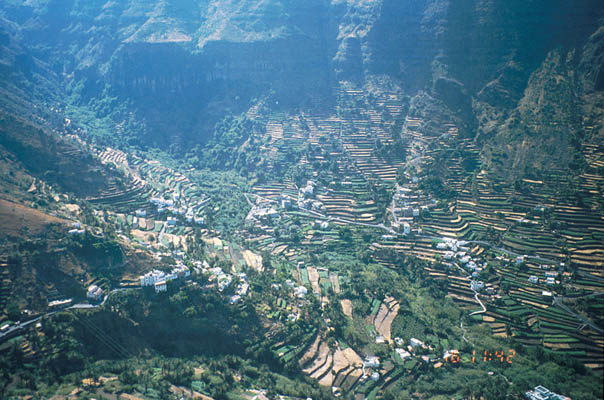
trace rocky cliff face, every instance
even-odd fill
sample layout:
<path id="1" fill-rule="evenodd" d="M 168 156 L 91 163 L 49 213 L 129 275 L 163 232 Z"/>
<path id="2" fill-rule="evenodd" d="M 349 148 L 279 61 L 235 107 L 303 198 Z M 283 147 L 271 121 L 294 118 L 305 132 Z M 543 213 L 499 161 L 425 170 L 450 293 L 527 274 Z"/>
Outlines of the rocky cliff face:
<path id="1" fill-rule="evenodd" d="M 602 55 L 594 39 L 588 55 L 582 48 L 602 23 L 603 8 L 600 0 L 561 1 L 544 0 L 500 2 L 493 0 L 312 0 L 308 1 L 270 0 L 107 1 L 9 0 L 0 9 L 22 47 L 35 59 L 48 61 L 49 68 L 71 97 L 71 101 L 92 108 L 100 117 L 109 116 L 117 124 L 132 112 L 143 127 L 134 139 L 135 144 L 183 147 L 192 142 L 203 142 L 224 113 L 245 111 L 253 98 L 270 97 L 283 108 L 329 109 L 337 82 L 344 79 L 362 86 L 369 75 L 389 75 L 411 96 L 421 95 L 422 99 L 445 107 L 461 121 L 466 135 L 486 141 L 503 134 L 500 125 L 513 126 L 511 119 L 527 119 L 523 111 L 542 82 L 546 91 L 553 89 L 543 81 L 553 66 L 573 52 L 568 70 L 576 75 L 564 91 L 602 91 Z"/>

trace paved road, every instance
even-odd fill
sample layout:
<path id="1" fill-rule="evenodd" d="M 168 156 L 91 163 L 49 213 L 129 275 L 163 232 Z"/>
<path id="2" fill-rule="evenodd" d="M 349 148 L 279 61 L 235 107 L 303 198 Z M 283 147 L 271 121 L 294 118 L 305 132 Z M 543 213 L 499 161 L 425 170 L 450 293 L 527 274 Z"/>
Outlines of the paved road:
<path id="1" fill-rule="evenodd" d="M 593 329 L 601 333 L 604 333 L 604 330 L 596 325 L 591 321 L 587 319 L 573 310 L 567 306 L 562 302 L 563 298 L 563 297 L 554 296 L 554 299 L 553 304 L 560 307 L 561 309 L 581 320 L 584 324 L 589 326 Z"/>
<path id="2" fill-rule="evenodd" d="M 80 303 L 72 305 L 63 309 L 55 310 L 41 315 L 31 320 L 18 324 L 12 325 L 7 331 L 0 333 L 0 343 L 1 343 L 16 335 L 19 331 L 23 330 L 30 325 L 42 319 L 42 318 L 50 316 L 60 311 L 66 310 L 87 309 L 92 309 L 97 308 L 103 306 L 110 296 L 121 291 L 132 290 L 136 288 L 118 288 L 110 291 L 104 298 L 102 302 L 98 304 Z"/>
<path id="3" fill-rule="evenodd" d="M 462 332 L 462 339 L 466 342 L 474 346 L 474 342 L 473 344 L 469 339 L 466 338 L 466 331 L 463 325 L 463 322 L 460 316 L 460 325 L 459 325 Z"/>
<path id="4" fill-rule="evenodd" d="M 474 298 L 480 305 L 482 309 L 471 313 L 469 314 L 470 316 L 479 314 L 484 313 L 487 311 L 485 306 L 484 305 L 478 297 L 478 292 L 472 289 L 472 290 L 474 293 Z"/>
<path id="5" fill-rule="evenodd" d="M 485 313 L 487 310 L 485 306 L 482 302 L 478 297 L 479 293 L 471 288 L 474 294 L 474 298 L 481 307 L 483 309 L 471 313 L 469 314 L 470 316 L 478 314 Z M 460 265 L 454 262 L 452 264 L 459 269 L 460 269 L 464 274 L 468 272 L 462 268 Z M 469 279 L 471 279 L 471 276 L 468 276 Z M 461 320 L 460 323 L 461 325 Z"/>

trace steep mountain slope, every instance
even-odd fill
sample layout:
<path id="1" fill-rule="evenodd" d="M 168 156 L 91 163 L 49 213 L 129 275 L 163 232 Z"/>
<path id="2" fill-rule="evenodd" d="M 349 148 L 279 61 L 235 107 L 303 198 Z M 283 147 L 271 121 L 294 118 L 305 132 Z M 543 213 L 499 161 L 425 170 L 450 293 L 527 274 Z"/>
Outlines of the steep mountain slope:
<path id="1" fill-rule="evenodd" d="M 602 28 L 596 31 L 584 45 L 568 52 L 558 49 L 551 51 L 543 62 L 531 75 L 522 97 L 509 113 L 497 115 L 498 111 L 486 102 L 477 104 L 476 109 L 485 123 L 483 133 L 487 135 L 493 134 L 494 138 L 487 148 L 487 159 L 495 166 L 506 171 L 514 171 L 516 176 L 533 171 L 542 172 L 554 169 L 578 171 L 587 168 L 581 153 L 582 146 L 590 144 L 598 145 L 602 143 L 604 132 L 602 117 L 602 107 L 603 93 L 598 82 L 604 74 Z"/>
<path id="2" fill-rule="evenodd" d="M 575 125 L 556 128 L 575 131 L 581 118 L 577 113 L 595 112 L 592 106 L 582 107 L 572 93 L 582 92 L 583 74 L 589 74 L 594 90 L 601 85 L 601 60 L 595 47 L 586 60 L 581 47 L 597 29 L 602 12 L 601 1 L 585 0 L 571 4 L 563 1 L 517 1 L 505 5 L 490 0 L 470 1 L 423 0 L 406 3 L 392 0 L 283 2 L 273 0 L 205 1 L 163 1 L 152 3 L 135 0 L 78 2 L 37 1 L 24 3 L 15 0 L 3 3 L 4 29 L 12 32 L 10 41 L 24 49 L 22 56 L 3 52 L 26 77 L 42 58 L 49 63 L 38 75 L 43 88 L 64 87 L 73 119 L 92 125 L 93 118 L 102 118 L 103 129 L 113 142 L 138 146 L 170 148 L 178 153 L 196 143 L 204 143 L 212 133 L 216 122 L 229 113 L 238 114 L 248 109 L 256 98 L 269 98 L 273 107 L 291 110 L 299 107 L 325 111 L 340 79 L 362 84 L 368 75 L 385 74 L 396 80 L 410 97 L 421 91 L 458 118 L 463 134 L 486 142 L 495 134 L 495 146 L 514 132 L 524 138 L 523 127 L 537 123 L 523 110 L 533 107 L 533 114 L 547 115 L 533 105 L 538 92 L 551 92 L 550 102 L 573 103 L 563 112 L 577 116 Z M 543 82 L 561 67 L 572 76 L 561 86 Z M 524 145 L 523 153 L 537 152 L 536 161 L 549 153 L 544 147 Z M 526 156 L 514 156 L 508 166 L 524 170 Z M 561 140 L 555 146 L 567 148 L 571 140 Z M 547 165 L 538 161 L 531 167 Z"/>

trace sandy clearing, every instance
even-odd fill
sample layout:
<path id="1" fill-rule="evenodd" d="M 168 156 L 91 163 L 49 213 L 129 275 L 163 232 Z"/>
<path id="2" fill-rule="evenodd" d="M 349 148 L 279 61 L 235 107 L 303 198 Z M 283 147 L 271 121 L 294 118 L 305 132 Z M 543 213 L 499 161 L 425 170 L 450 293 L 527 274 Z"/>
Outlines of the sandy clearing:
<path id="1" fill-rule="evenodd" d="M 320 384 L 322 380 L 323 382 L 323 378 L 330 376 L 329 371 L 330 371 L 333 364 L 333 357 L 332 353 L 328 353 L 326 358 L 326 362 L 318 369 L 311 374 L 310 376 L 314 379 L 321 379 Z M 329 381 L 322 383 L 330 386 L 333 379 L 333 378 L 329 379 L 328 377 Z"/>
<path id="2" fill-rule="evenodd" d="M 392 342 L 391 335 L 391 326 L 394 319 L 398 313 L 400 306 L 396 300 L 392 297 L 387 297 L 384 303 L 381 304 L 379 311 L 374 320 L 374 325 L 379 334 L 384 337 L 387 342 Z"/>
<path id="3" fill-rule="evenodd" d="M 349 364 L 360 368 L 362 365 L 362 360 L 360 356 L 351 348 L 345 348 L 347 349 L 343 350 L 344 357 L 348 360 Z"/>
<path id="4" fill-rule="evenodd" d="M 277 246 L 272 250 L 271 254 L 273 255 L 277 255 L 283 252 L 287 247 L 287 245 L 283 244 L 278 246 Z"/>
<path id="5" fill-rule="evenodd" d="M 55 224 L 66 225 L 71 223 L 71 221 L 52 216 L 36 209 L 24 206 L 18 203 L 0 199 L 0 232 L 7 235 L 18 236 L 22 235 L 29 237 L 33 234 L 37 234 L 43 231 L 47 225 L 55 223 Z"/>
<path id="6" fill-rule="evenodd" d="M 124 393 L 121 393 L 119 397 L 120 400 L 144 400 L 144 398 Z"/>
<path id="7" fill-rule="evenodd" d="M 347 299 L 343 299 L 342 301 L 341 299 L 341 304 L 343 311 L 344 314 L 350 318 L 352 318 L 352 310 L 353 312 L 352 304 L 351 300 Z"/>
<path id="8" fill-rule="evenodd" d="M 155 239 L 157 234 L 149 232 L 145 232 L 137 229 L 132 229 L 130 232 L 134 237 L 140 239 L 145 242 L 148 242 L 148 236 L 152 236 L 154 241 Z"/>
<path id="9" fill-rule="evenodd" d="M 321 293 L 319 285 L 319 275 L 316 269 L 317 268 L 311 267 L 309 266 L 307 269 L 309 280 L 313 289 L 314 294 L 319 294 Z"/>
<path id="10" fill-rule="evenodd" d="M 329 354 L 329 350 L 328 346 L 326 342 L 321 342 L 319 348 L 318 352 L 312 363 L 309 367 L 303 369 L 303 373 L 309 374 L 324 364 Z"/>
<path id="11" fill-rule="evenodd" d="M 329 278 L 335 293 L 338 294 L 341 292 L 338 276 L 338 275 L 334 273 L 330 273 L 329 276 Z"/>
<path id="12" fill-rule="evenodd" d="M 543 345 L 545 347 L 556 349 L 570 349 L 571 347 L 569 343 L 554 343 L 544 342 Z"/>
<path id="13" fill-rule="evenodd" d="M 334 369 L 330 369 L 318 382 L 321 385 L 331 387 L 336 377 L 336 375 L 333 370 Z"/>
<path id="14" fill-rule="evenodd" d="M 251 268 L 259 272 L 262 272 L 263 270 L 262 260 L 262 256 L 256 254 L 249 250 L 242 251 L 242 255 L 247 265 Z"/>
<path id="15" fill-rule="evenodd" d="M 351 368 L 360 368 L 362 365 L 362 360 L 355 351 L 350 348 L 343 350 L 338 348 L 333 355 L 333 363 L 330 376 L 331 375 L 329 384 L 331 385 L 333 381 L 338 375 L 344 371 L 350 371 Z"/>

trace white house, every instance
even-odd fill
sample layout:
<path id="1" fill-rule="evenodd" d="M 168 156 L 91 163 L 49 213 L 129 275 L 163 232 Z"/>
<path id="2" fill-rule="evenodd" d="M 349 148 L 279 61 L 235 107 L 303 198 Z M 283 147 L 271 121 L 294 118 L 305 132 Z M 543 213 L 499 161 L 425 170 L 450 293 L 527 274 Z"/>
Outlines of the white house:
<path id="1" fill-rule="evenodd" d="M 300 189 L 302 196 L 312 196 L 314 193 L 314 184 L 312 181 L 308 181 L 306 186 L 304 188 Z"/>
<path id="2" fill-rule="evenodd" d="M 155 290 L 156 293 L 165 292 L 167 291 L 167 286 L 166 281 L 159 281 L 154 284 Z"/>
<path id="3" fill-rule="evenodd" d="M 515 262 L 516 265 L 520 265 L 525 262 L 526 255 L 525 257 L 525 255 L 521 256 L 516 257 Z"/>
<path id="4" fill-rule="evenodd" d="M 218 277 L 218 282 L 219 290 L 222 291 L 231 284 L 232 281 L 232 277 L 230 275 L 226 275 L 226 274 Z"/>
<path id="5" fill-rule="evenodd" d="M 424 347 L 424 342 L 423 342 L 420 340 L 415 338 L 411 338 L 410 341 L 410 345 L 414 348 L 419 346 L 420 347 Z"/>
<path id="6" fill-rule="evenodd" d="M 569 398 L 550 391 L 546 388 L 540 385 L 535 387 L 533 388 L 535 389 L 525 392 L 525 398 L 529 400 L 564 400 Z"/>
<path id="7" fill-rule="evenodd" d="M 152 286 L 156 283 L 161 281 L 165 281 L 165 273 L 161 271 L 157 270 L 154 270 L 142 276 L 141 277 L 141 286 Z"/>
<path id="8" fill-rule="evenodd" d="M 449 246 L 445 243 L 443 242 L 436 244 L 436 248 L 440 250 L 446 250 L 448 247 Z"/>
<path id="9" fill-rule="evenodd" d="M 146 217 L 147 214 L 145 209 L 138 209 L 137 211 L 136 209 L 135 215 L 138 217 Z"/>
<path id="10" fill-rule="evenodd" d="M 240 284 L 236 292 L 241 296 L 245 296 L 247 293 L 249 289 L 249 284 L 245 282 L 245 283 Z"/>
<path id="11" fill-rule="evenodd" d="M 484 282 L 480 281 L 472 281 L 471 284 L 471 288 L 473 291 L 477 291 L 477 292 L 483 289 L 485 285 L 484 286 Z"/>
<path id="12" fill-rule="evenodd" d="M 295 296 L 303 300 L 308 292 L 307 288 L 303 286 L 299 286 L 294 290 Z"/>
<path id="13" fill-rule="evenodd" d="M 532 275 L 531 275 L 528 280 L 532 283 L 535 284 L 539 283 L 538 282 L 538 278 L 536 276 Z"/>
<path id="14" fill-rule="evenodd" d="M 90 285 L 87 291 L 87 298 L 94 301 L 98 301 L 102 299 L 103 295 L 103 290 L 99 287 L 96 285 Z"/>
<path id="15" fill-rule="evenodd" d="M 380 361 L 378 357 L 373 356 L 369 357 L 368 355 L 363 363 L 364 367 L 369 368 L 379 368 L 380 364 Z"/>
<path id="16" fill-rule="evenodd" d="M 410 234 L 411 230 L 410 224 L 405 222 L 403 225 L 403 233 L 406 235 Z"/>
<path id="17" fill-rule="evenodd" d="M 282 198 L 281 201 L 281 207 L 285 209 L 289 209 L 292 205 L 292 202 L 290 198 Z"/>
<path id="18" fill-rule="evenodd" d="M 402 360 L 406 360 L 404 359 L 411 357 L 411 353 L 404 349 L 398 348 L 394 350 L 396 351 L 396 352 Z"/>

